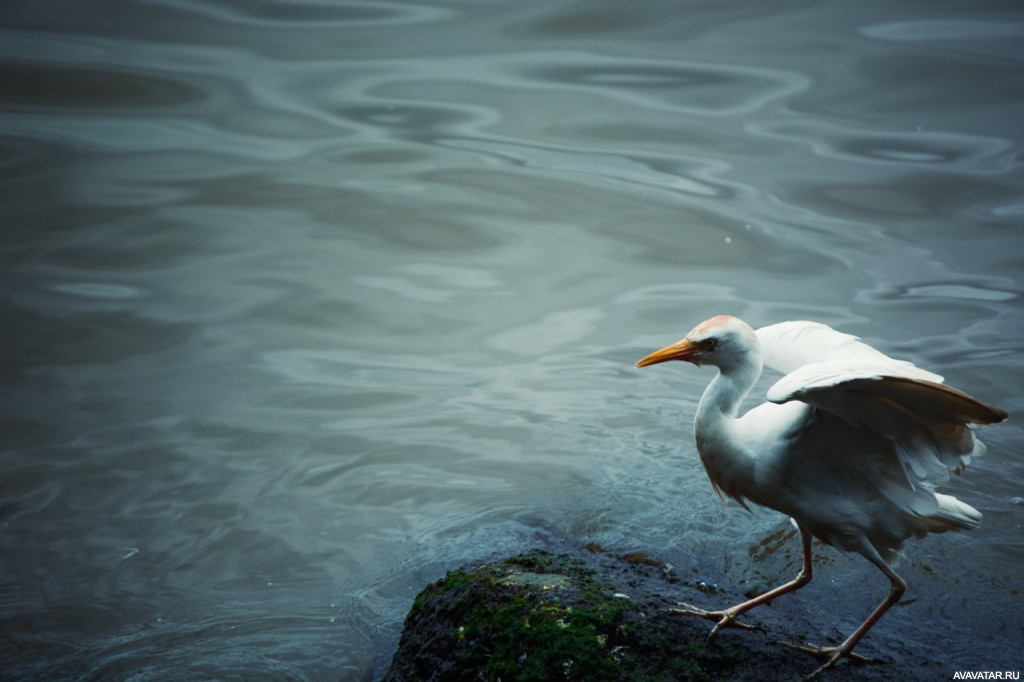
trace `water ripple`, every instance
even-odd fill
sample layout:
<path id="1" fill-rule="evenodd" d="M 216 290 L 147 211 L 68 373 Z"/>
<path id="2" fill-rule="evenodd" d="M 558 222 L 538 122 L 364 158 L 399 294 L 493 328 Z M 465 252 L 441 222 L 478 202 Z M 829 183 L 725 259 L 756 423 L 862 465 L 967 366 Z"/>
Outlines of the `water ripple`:
<path id="1" fill-rule="evenodd" d="M 159 107 L 194 104 L 206 98 L 206 92 L 182 81 L 143 73 L 118 72 L 107 69 L 34 64 L 5 63 L 0 65 L 0 78 L 4 83 L 4 103 L 15 108 L 37 111 L 41 109 L 98 109 L 103 110 L 120 108 Z"/>
<path id="2" fill-rule="evenodd" d="M 712 161 L 691 163 L 698 169 L 682 171 L 683 161 L 677 159 L 671 172 L 657 169 L 663 160 L 636 158 L 630 159 L 592 151 L 553 149 L 494 141 L 458 139 L 438 140 L 440 145 L 483 152 L 521 164 L 528 167 L 563 173 L 606 177 L 634 184 L 660 188 L 703 197 L 729 197 L 732 190 L 721 184 L 713 184 L 695 178 L 722 174 L 727 168 L 726 164 Z"/>
<path id="3" fill-rule="evenodd" d="M 397 26 L 441 21 L 456 16 L 455 11 L 435 6 L 382 1 L 374 2 L 319 0 L 294 1 L 286 3 L 269 0 L 258 0 L 239 5 L 205 2 L 201 0 L 152 0 L 151 4 L 164 6 L 173 12 L 188 12 L 232 26 L 248 26 L 270 28 L 277 30 L 293 28 L 312 29 L 334 29 L 356 27 Z"/>
<path id="4" fill-rule="evenodd" d="M 907 42 L 927 42 L 953 40 L 970 41 L 975 44 L 979 41 L 984 42 L 992 39 L 1024 37 L 1024 22 L 1016 21 L 988 21 L 977 19 L 933 19 L 929 20 L 904 21 L 879 24 L 863 27 L 860 31 L 869 36 L 889 40 Z"/>
<path id="5" fill-rule="evenodd" d="M 597 91 L 609 98 L 629 98 L 637 105 L 657 110 L 666 107 L 681 113 L 704 115 L 734 115 L 753 112 L 764 107 L 771 102 L 792 97 L 809 87 L 809 81 L 803 74 L 750 66 L 727 66 L 722 64 L 657 62 L 648 60 L 608 60 L 592 55 L 549 55 L 534 55 L 545 63 L 538 66 L 528 64 L 520 67 L 520 72 L 532 80 L 585 91 Z"/>
<path id="6" fill-rule="evenodd" d="M 910 167 L 915 166 L 923 167 L 940 166 L 949 170 L 981 175 L 996 175 L 1018 171 L 1022 165 L 1016 157 L 1016 145 L 1013 141 L 995 137 L 937 132 L 915 131 L 892 133 L 875 130 L 858 130 L 850 126 L 810 120 L 800 121 L 791 120 L 784 122 L 764 122 L 748 125 L 748 129 L 755 134 L 810 146 L 816 155 L 838 160 L 869 161 Z"/>
<path id="7" fill-rule="evenodd" d="M 147 293 L 139 288 L 125 285 L 99 282 L 70 282 L 51 286 L 54 291 L 84 298 L 107 300 L 131 300 L 146 297 Z"/>

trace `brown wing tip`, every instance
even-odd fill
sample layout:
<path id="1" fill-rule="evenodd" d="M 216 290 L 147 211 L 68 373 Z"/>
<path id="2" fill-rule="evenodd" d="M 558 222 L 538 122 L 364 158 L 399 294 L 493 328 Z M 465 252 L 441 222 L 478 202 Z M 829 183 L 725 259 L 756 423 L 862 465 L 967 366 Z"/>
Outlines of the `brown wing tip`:
<path id="1" fill-rule="evenodd" d="M 989 424 L 996 423 L 1004 421 L 1008 417 L 1008 413 L 1001 409 L 980 401 L 978 401 L 980 405 L 987 409 L 991 416 L 989 421 L 983 422 Z"/>
<path id="2" fill-rule="evenodd" d="M 948 414 L 954 415 L 965 423 L 982 425 L 998 423 L 1005 420 L 1008 416 L 1006 412 L 983 401 L 977 399 L 963 391 L 944 384 L 938 384 L 927 381 L 902 377 L 885 377 L 890 381 L 923 387 L 927 390 L 934 391 L 936 396 L 945 396 L 945 408 L 949 410 Z"/>

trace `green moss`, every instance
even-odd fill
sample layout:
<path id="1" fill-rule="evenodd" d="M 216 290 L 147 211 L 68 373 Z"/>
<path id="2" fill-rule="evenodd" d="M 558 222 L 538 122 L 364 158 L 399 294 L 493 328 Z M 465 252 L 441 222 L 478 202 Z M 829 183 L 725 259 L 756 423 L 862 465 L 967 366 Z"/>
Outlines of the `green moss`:
<path id="1" fill-rule="evenodd" d="M 602 613 L 596 609 L 574 610 L 546 600 L 524 595 L 514 597 L 498 607 L 479 606 L 467 613 L 463 627 L 465 647 L 458 653 L 462 663 L 480 671 L 484 679 L 516 680 L 520 682 L 550 680 L 554 671 L 561 671 L 561 678 L 567 680 L 613 679 L 619 669 L 616 661 L 608 655 L 606 631 L 614 627 L 614 613 Z"/>
<path id="2" fill-rule="evenodd" d="M 474 581 L 474 574 L 463 571 L 449 571 L 442 579 L 424 588 L 415 598 L 408 617 L 412 618 L 420 613 L 429 606 L 432 601 L 441 595 L 450 593 Z"/>
<path id="3" fill-rule="evenodd" d="M 561 573 L 565 575 L 578 578 L 592 575 L 593 571 L 585 568 L 565 557 L 542 551 L 534 551 L 528 553 L 514 556 L 505 560 L 501 565 L 514 569 L 521 569 L 533 572 Z"/>
<path id="4" fill-rule="evenodd" d="M 594 571 L 575 560 L 538 551 L 518 556 L 472 571 L 454 571 L 422 591 L 415 600 L 409 618 L 431 618 L 435 628 L 421 646 L 425 649 L 449 648 L 454 668 L 439 677 L 445 680 L 481 680 L 509 682 L 636 680 L 640 682 L 666 682 L 670 680 L 710 680 L 715 669 L 721 670 L 722 652 L 718 647 L 712 656 L 702 643 L 683 643 L 663 630 L 658 619 L 651 620 L 633 601 L 618 594 L 614 587 L 597 579 Z"/>

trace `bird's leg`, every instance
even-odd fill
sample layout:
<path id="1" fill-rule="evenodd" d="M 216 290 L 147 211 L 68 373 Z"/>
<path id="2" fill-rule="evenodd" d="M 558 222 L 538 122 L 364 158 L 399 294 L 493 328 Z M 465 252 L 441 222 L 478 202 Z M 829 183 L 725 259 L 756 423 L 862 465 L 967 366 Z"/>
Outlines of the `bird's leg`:
<path id="1" fill-rule="evenodd" d="M 694 615 L 717 621 L 714 627 L 709 634 L 707 642 L 711 642 L 721 628 L 729 625 L 746 629 L 751 629 L 750 625 L 734 620 L 740 615 L 756 607 L 769 602 L 782 595 L 799 589 L 809 583 L 813 577 L 813 568 L 811 548 L 812 536 L 801 527 L 800 531 L 803 549 L 803 564 L 801 569 L 794 579 L 754 598 L 721 611 L 708 611 L 686 604 L 680 604 L 681 609 L 670 609 L 670 613 L 682 615 Z"/>
<path id="2" fill-rule="evenodd" d="M 862 552 L 866 557 L 882 570 L 891 582 L 889 593 L 861 625 L 837 647 L 812 647 L 780 642 L 787 646 L 826 659 L 824 664 L 803 679 L 808 680 L 815 678 L 823 671 L 834 666 L 837 661 L 844 657 L 859 661 L 870 661 L 866 658 L 851 651 L 863 637 L 893 605 L 899 601 L 906 589 L 906 582 L 885 563 L 872 547 L 869 551 Z"/>

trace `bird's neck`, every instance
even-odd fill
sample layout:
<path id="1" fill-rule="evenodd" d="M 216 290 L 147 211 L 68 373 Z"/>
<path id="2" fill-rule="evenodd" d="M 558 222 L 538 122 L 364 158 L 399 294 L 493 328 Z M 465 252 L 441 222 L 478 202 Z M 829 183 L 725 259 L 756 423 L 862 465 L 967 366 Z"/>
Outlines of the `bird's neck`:
<path id="1" fill-rule="evenodd" d="M 699 403 L 697 416 L 699 422 L 702 415 L 706 418 L 712 419 L 737 417 L 740 405 L 750 391 L 760 375 L 762 368 L 760 362 L 749 362 L 721 369 L 706 389 Z"/>
<path id="2" fill-rule="evenodd" d="M 752 453 L 743 441 L 738 415 L 740 405 L 755 383 L 761 372 L 760 360 L 732 367 L 723 368 L 706 389 L 698 406 L 695 423 L 695 434 L 700 457 L 715 490 L 737 500 L 743 504 L 743 497 L 750 497 L 756 453 Z"/>

